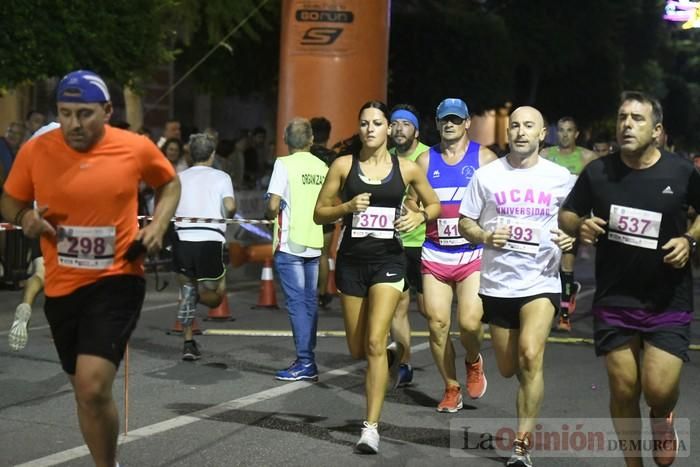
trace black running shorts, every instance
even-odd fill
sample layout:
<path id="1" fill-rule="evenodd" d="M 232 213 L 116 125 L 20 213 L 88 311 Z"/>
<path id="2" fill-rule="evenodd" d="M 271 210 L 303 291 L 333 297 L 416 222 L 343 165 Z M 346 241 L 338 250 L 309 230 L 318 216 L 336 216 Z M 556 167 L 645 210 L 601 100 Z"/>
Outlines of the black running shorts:
<path id="1" fill-rule="evenodd" d="M 145 282 L 142 277 L 130 275 L 118 275 L 101 279 L 94 283 L 80 288 L 68 295 L 57 297 L 45 297 L 45 314 L 50 326 L 55 346 L 64 371 L 73 376 L 76 370 L 77 356 L 81 354 L 96 355 L 110 361 L 118 368 L 123 357 L 126 345 L 138 321 L 145 294 Z"/>
<path id="2" fill-rule="evenodd" d="M 531 296 L 512 298 L 504 298 L 494 297 L 478 294 L 481 298 L 483 307 L 483 313 L 482 322 L 487 323 L 508 329 L 520 329 L 520 311 L 523 306 L 539 298 L 547 298 L 552 304 L 554 308 L 554 312 L 553 316 L 556 316 L 560 306 L 560 294 L 552 293 L 544 293 Z"/>
<path id="3" fill-rule="evenodd" d="M 404 280 L 405 276 L 405 256 L 402 252 L 400 255 L 391 256 L 380 262 L 371 262 L 355 261 L 339 256 L 336 263 L 336 285 L 338 290 L 345 295 L 360 297 L 366 297 L 371 286 L 382 283 L 396 283 Z"/>
<path id="4" fill-rule="evenodd" d="M 647 331 L 643 331 L 611 325 L 598 318 L 594 318 L 594 338 L 596 355 L 601 356 L 625 345 L 639 335 L 643 343 L 647 342 L 656 347 L 680 358 L 685 362 L 689 361 L 688 351 L 690 343 L 690 326 L 668 326 Z"/>
<path id="5" fill-rule="evenodd" d="M 421 268 L 422 247 L 404 247 L 406 259 L 406 280 L 404 286 L 404 290 L 412 289 L 421 294 L 423 293 L 422 277 Z"/>
<path id="6" fill-rule="evenodd" d="M 176 241 L 173 245 L 173 262 L 175 271 L 191 279 L 195 279 L 199 281 L 217 281 L 223 277 L 225 273 L 225 267 L 223 263 L 223 243 L 218 241 L 205 241 L 201 242 L 185 241 Z"/>

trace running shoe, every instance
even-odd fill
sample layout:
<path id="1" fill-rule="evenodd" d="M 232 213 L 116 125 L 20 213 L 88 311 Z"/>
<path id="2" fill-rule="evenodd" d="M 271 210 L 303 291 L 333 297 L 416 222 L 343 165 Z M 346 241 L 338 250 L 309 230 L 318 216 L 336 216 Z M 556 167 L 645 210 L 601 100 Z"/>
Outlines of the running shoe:
<path id="1" fill-rule="evenodd" d="M 318 305 L 320 308 L 327 309 L 329 306 L 333 298 L 333 294 L 322 294 L 318 296 Z"/>
<path id="2" fill-rule="evenodd" d="M 378 426 L 376 423 L 371 423 L 364 421 L 361 436 L 356 446 L 357 452 L 364 454 L 378 454 L 378 449 L 380 437 L 377 430 Z"/>
<path id="3" fill-rule="evenodd" d="M 387 385 L 387 389 L 391 390 L 397 388 L 400 381 L 399 374 L 399 369 L 404 350 L 404 348 L 402 344 L 398 342 L 393 342 L 387 346 L 387 354 L 389 369 L 389 376 Z"/>
<path id="4" fill-rule="evenodd" d="M 277 380 L 284 381 L 298 381 L 303 380 L 318 381 L 318 371 L 315 363 L 303 363 L 297 359 L 287 368 L 276 372 L 275 377 Z"/>
<path id="5" fill-rule="evenodd" d="M 401 363 L 399 366 L 399 378 L 398 387 L 404 387 L 408 386 L 412 383 L 413 377 L 413 371 L 412 366 L 408 363 Z"/>
<path id="6" fill-rule="evenodd" d="M 182 297 L 178 309 L 177 319 L 183 326 L 187 326 L 191 324 L 195 316 L 197 301 L 198 300 L 196 288 L 191 284 L 184 284 L 181 289 L 181 293 Z"/>
<path id="7" fill-rule="evenodd" d="M 570 319 L 567 317 L 561 316 L 558 323 L 557 328 L 558 331 L 567 332 L 571 332 L 572 328 Z"/>
<path id="8" fill-rule="evenodd" d="M 456 413 L 459 410 L 463 408 L 463 402 L 461 392 L 461 388 L 458 386 L 448 386 L 445 390 L 444 395 L 442 401 L 438 404 L 437 409 L 438 412 Z"/>
<path id="9" fill-rule="evenodd" d="M 573 284 L 573 289 L 569 302 L 568 312 L 570 315 L 574 313 L 576 309 L 576 299 L 578 294 L 581 290 L 582 289 L 582 285 L 579 281 L 574 281 Z"/>
<path id="10" fill-rule="evenodd" d="M 658 466 L 664 467 L 672 465 L 677 455 L 679 446 L 678 438 L 673 421 L 673 413 L 669 414 L 667 418 L 654 418 L 650 410 L 649 417 L 654 444 L 653 445 L 653 456 L 654 460 Z"/>
<path id="11" fill-rule="evenodd" d="M 534 467 L 530 457 L 530 449 L 529 442 L 525 440 L 516 439 L 513 444 L 513 453 L 509 459 L 506 463 L 506 467 Z"/>
<path id="12" fill-rule="evenodd" d="M 483 358 L 480 353 L 477 359 L 474 363 L 468 363 L 465 359 L 466 373 L 467 378 L 466 381 L 467 393 L 471 399 L 479 399 L 485 394 L 487 387 L 487 380 L 484 373 L 483 364 Z"/>
<path id="13" fill-rule="evenodd" d="M 182 359 L 185 361 L 193 361 L 201 359 L 201 354 L 198 348 L 198 346 L 195 340 L 184 341 L 183 351 L 183 355 Z"/>
<path id="14" fill-rule="evenodd" d="M 8 335 L 8 340 L 10 348 L 14 351 L 20 351 L 26 346 L 28 338 L 27 327 L 29 320 L 30 320 L 32 311 L 30 305 L 26 303 L 20 303 L 17 307 L 15 313 L 15 317 Z"/>

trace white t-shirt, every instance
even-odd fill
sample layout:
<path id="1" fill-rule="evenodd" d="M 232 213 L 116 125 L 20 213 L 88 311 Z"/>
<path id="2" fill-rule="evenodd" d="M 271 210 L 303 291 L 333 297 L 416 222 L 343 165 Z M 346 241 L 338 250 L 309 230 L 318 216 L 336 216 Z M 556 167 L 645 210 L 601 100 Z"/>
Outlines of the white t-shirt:
<path id="1" fill-rule="evenodd" d="M 302 257 L 317 257 L 321 255 L 321 250 L 296 244 L 289 239 L 290 214 L 291 210 L 290 192 L 288 174 L 286 167 L 281 161 L 277 160 L 275 162 L 268 189 L 268 193 L 280 196 L 284 202 L 284 206 L 281 210 L 281 216 L 279 219 L 279 232 L 280 238 L 278 247 L 280 251 Z M 312 210 L 315 206 L 309 206 Z"/>
<path id="2" fill-rule="evenodd" d="M 558 212 L 569 190 L 569 172 L 564 168 L 541 157 L 534 166 L 524 169 L 513 168 L 504 157 L 478 169 L 468 187 L 460 206 L 460 214 L 477 221 L 485 231 L 494 231 L 497 225 L 511 224 L 511 236 L 506 248 L 484 247 L 481 270 L 480 294 L 502 298 L 512 298 L 530 296 L 542 293 L 560 293 L 559 264 L 562 250 L 552 241 L 553 235 L 550 230 L 558 228 Z"/>
<path id="3" fill-rule="evenodd" d="M 225 218 L 225 213 L 223 198 L 234 198 L 234 192 L 230 177 L 225 172 L 205 166 L 194 166 L 178 174 L 181 185 L 181 196 L 175 213 L 175 217 Z M 225 241 L 226 224 L 202 223 L 193 223 L 175 222 L 175 226 L 179 239 L 183 241 Z M 184 227 L 188 230 L 179 230 Z"/>

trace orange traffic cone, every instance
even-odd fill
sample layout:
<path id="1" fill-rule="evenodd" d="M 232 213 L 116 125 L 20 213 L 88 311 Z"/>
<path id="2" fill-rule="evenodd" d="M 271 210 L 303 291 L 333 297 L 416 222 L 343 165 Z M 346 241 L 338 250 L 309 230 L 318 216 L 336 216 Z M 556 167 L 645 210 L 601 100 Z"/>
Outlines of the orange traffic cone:
<path id="1" fill-rule="evenodd" d="M 181 322 L 177 318 L 172 328 L 168 332 L 168 334 L 173 334 L 178 335 L 183 333 L 184 329 Z M 192 324 L 192 331 L 194 335 L 201 335 L 202 332 L 199 326 L 196 318 L 194 318 Z"/>
<path id="2" fill-rule="evenodd" d="M 327 280 L 326 293 L 331 294 L 337 294 L 337 289 L 335 279 L 335 258 L 328 258 L 329 265 L 329 269 L 328 276 Z"/>
<path id="3" fill-rule="evenodd" d="M 264 262 L 262 269 L 260 291 L 258 301 L 254 308 L 279 308 L 277 304 L 273 273 L 273 262 L 271 258 L 267 258 Z"/>
<path id="4" fill-rule="evenodd" d="M 224 293 L 221 303 L 216 307 L 209 310 L 206 320 L 229 321 L 233 321 L 234 319 L 231 314 L 227 297 L 228 294 Z"/>

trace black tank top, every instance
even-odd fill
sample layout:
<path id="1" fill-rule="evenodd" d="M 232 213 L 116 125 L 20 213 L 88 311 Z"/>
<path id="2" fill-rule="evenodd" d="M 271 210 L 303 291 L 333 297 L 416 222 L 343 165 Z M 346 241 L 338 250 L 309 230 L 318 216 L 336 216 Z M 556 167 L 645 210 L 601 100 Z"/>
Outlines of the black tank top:
<path id="1" fill-rule="evenodd" d="M 341 198 L 343 202 L 349 201 L 357 195 L 366 192 L 371 193 L 370 206 L 364 213 L 353 213 L 343 217 L 343 229 L 338 254 L 348 259 L 371 262 L 380 262 L 393 255 L 401 255 L 403 251 L 399 236 L 394 228 L 393 223 L 400 214 L 402 202 L 406 187 L 400 172 L 399 161 L 396 155 L 391 155 L 392 167 L 389 175 L 378 184 L 368 183 L 362 180 L 358 157 L 353 155 L 351 168 L 341 194 Z"/>

